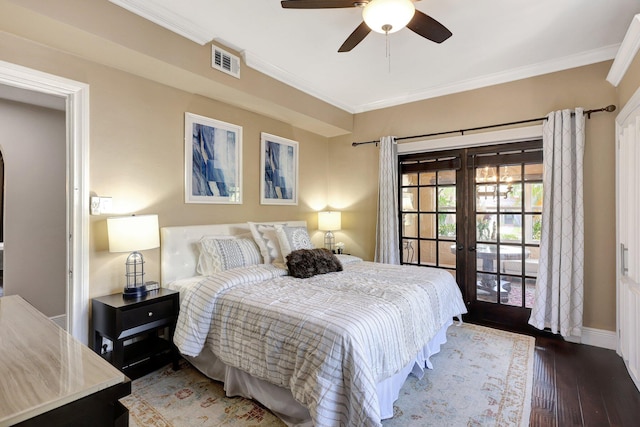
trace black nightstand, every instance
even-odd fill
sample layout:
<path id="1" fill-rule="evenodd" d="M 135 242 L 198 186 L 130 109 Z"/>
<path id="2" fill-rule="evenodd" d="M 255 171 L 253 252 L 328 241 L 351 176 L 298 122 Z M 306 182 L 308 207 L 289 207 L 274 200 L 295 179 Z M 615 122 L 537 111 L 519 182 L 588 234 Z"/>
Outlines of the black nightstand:
<path id="1" fill-rule="evenodd" d="M 179 292 L 161 288 L 155 291 L 150 291 L 146 296 L 135 299 L 124 299 L 122 293 L 109 295 L 92 299 L 92 312 L 94 335 L 94 350 L 117 368 L 133 379 L 159 368 L 172 360 L 174 370 L 178 369 L 179 354 L 172 341 L 179 310 Z M 103 352 L 103 337 L 113 342 L 113 351 Z M 124 346 L 125 341 L 135 339 L 131 342 Z"/>

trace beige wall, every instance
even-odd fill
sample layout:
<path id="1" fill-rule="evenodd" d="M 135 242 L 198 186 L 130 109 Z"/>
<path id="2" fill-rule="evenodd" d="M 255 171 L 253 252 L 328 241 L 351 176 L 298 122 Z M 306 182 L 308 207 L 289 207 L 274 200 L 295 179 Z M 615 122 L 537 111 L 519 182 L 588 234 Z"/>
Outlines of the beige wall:
<path id="1" fill-rule="evenodd" d="M 316 216 L 312 213 L 326 206 L 326 173 L 328 158 L 327 139 L 272 119 L 199 96 L 190 94 L 128 74 L 102 67 L 87 67 L 91 84 L 91 190 L 97 194 L 113 197 L 113 210 L 119 214 L 138 213 L 155 213 L 159 215 L 160 226 L 290 219 L 307 220 L 311 229 L 315 228 Z M 184 112 L 190 112 L 243 126 L 243 205 L 184 204 Z M 259 203 L 259 182 L 260 132 L 266 132 L 299 141 L 300 190 L 298 206 L 264 206 Z M 108 252 L 105 217 L 95 216 L 91 218 L 90 295 L 96 296 L 119 291 L 124 282 L 124 262 L 127 254 L 112 254 Z M 145 251 L 147 280 L 159 279 L 159 250 Z"/>
<path id="2" fill-rule="evenodd" d="M 544 116 L 550 111 L 581 106 L 586 109 L 603 107 L 617 102 L 616 89 L 605 81 L 611 61 L 504 84 L 356 115 L 353 136 L 333 138 L 330 145 L 331 168 L 340 172 L 329 175 L 329 201 L 345 209 L 344 233 L 348 235 L 354 253 L 372 260 L 374 251 L 378 153 L 375 144 L 351 147 L 351 141 L 370 141 L 385 135 L 409 136 L 520 120 Z M 602 113 L 593 115 L 586 125 L 585 176 L 585 287 L 584 326 L 607 330 L 615 330 L 615 223 L 613 219 L 615 206 L 615 187 L 614 114 Z"/>
<path id="3" fill-rule="evenodd" d="M 47 316 L 65 315 L 66 288 L 66 141 L 64 112 L 8 101 L 0 100 L 0 145 L 5 169 L 4 266 L 3 278 L 5 295 L 19 294 Z"/>

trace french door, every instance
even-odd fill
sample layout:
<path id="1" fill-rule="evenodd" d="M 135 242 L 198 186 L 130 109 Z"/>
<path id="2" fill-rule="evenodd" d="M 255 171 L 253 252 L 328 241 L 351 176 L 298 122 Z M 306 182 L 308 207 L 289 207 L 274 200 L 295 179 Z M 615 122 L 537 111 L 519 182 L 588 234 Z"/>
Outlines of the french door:
<path id="1" fill-rule="evenodd" d="M 502 324 L 525 330 L 533 301 L 539 254 L 539 244 L 542 216 L 542 145 L 541 140 L 485 147 L 406 155 L 399 158 L 401 223 L 401 250 L 403 263 L 445 269 L 455 277 L 463 293 L 469 312 L 468 318 L 481 322 Z"/>

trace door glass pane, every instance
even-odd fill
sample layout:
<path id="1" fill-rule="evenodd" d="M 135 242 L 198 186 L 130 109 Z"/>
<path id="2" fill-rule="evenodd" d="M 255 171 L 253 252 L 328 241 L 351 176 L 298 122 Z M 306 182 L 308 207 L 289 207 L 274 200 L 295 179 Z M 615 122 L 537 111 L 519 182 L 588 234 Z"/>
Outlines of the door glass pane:
<path id="1" fill-rule="evenodd" d="M 403 212 L 413 212 L 417 211 L 417 188 L 403 188 L 402 197 L 402 204 L 401 208 Z"/>
<path id="2" fill-rule="evenodd" d="M 429 172 L 424 172 L 420 173 L 419 180 L 419 184 L 420 186 L 427 185 L 435 185 L 436 183 L 436 173 L 435 171 L 431 171 Z"/>
<path id="3" fill-rule="evenodd" d="M 500 182 L 507 183 L 507 184 L 512 183 L 520 182 L 522 180 L 521 171 L 522 169 L 520 164 L 515 164 L 513 165 L 507 165 L 499 167 L 499 176 Z"/>
<path id="4" fill-rule="evenodd" d="M 447 239 L 456 240 L 456 214 L 449 214 L 439 213 L 438 216 L 438 236 L 443 239 Z"/>
<path id="5" fill-rule="evenodd" d="M 418 174 L 416 173 L 406 173 L 402 175 L 402 185 L 405 186 L 413 186 L 417 185 L 418 181 Z"/>
<path id="6" fill-rule="evenodd" d="M 441 212 L 445 211 L 450 212 L 455 212 L 456 208 L 456 186 L 447 186 L 445 187 L 439 187 L 438 192 L 438 211 Z"/>
<path id="7" fill-rule="evenodd" d="M 525 211 L 541 212 L 543 204 L 543 187 L 542 183 L 525 183 Z"/>
<path id="8" fill-rule="evenodd" d="M 481 301 L 493 303 L 497 303 L 498 299 L 506 301 L 508 300 L 508 292 L 503 286 L 499 295 L 498 293 L 497 278 L 498 276 L 494 274 L 483 274 L 478 274 L 477 287 L 476 291 L 478 300 Z"/>
<path id="9" fill-rule="evenodd" d="M 455 242 L 439 241 L 439 266 L 443 267 L 456 268 L 456 246 Z"/>
<path id="10" fill-rule="evenodd" d="M 525 231 L 525 235 L 526 243 L 531 244 L 539 244 L 540 242 L 542 226 L 542 215 L 538 214 L 534 215 L 528 213 L 525 217 Z"/>
<path id="11" fill-rule="evenodd" d="M 500 215 L 500 242 L 516 243 L 522 241 L 522 215 L 518 214 L 508 214 L 504 215 Z"/>
<path id="12" fill-rule="evenodd" d="M 535 292 L 536 280 L 534 279 L 527 278 L 525 281 L 525 299 L 524 303 L 526 308 L 532 308 L 535 296 Z"/>
<path id="13" fill-rule="evenodd" d="M 444 170 L 446 171 L 442 171 L 438 172 L 438 185 L 455 184 L 456 182 L 456 171 L 454 170 Z"/>
<path id="14" fill-rule="evenodd" d="M 484 166 L 486 167 L 476 168 L 476 180 L 475 178 L 476 183 L 494 183 L 498 181 L 498 176 L 497 169 L 494 167 Z"/>
<path id="15" fill-rule="evenodd" d="M 521 211 L 522 207 L 522 185 L 519 183 L 512 183 L 508 184 L 500 184 L 499 187 L 500 200 L 499 201 L 499 210 L 503 212 L 517 212 Z"/>
<path id="16" fill-rule="evenodd" d="M 501 276 L 502 287 L 501 285 L 503 294 L 501 303 L 512 306 L 521 307 L 523 303 L 522 282 L 522 278 L 515 276 Z"/>
<path id="17" fill-rule="evenodd" d="M 497 245 L 493 244 L 488 245 L 486 244 L 479 244 L 476 246 L 477 260 L 477 270 L 487 272 L 497 272 L 497 265 L 496 261 L 497 257 Z"/>
<path id="18" fill-rule="evenodd" d="M 402 214 L 402 228 L 403 232 L 402 233 L 403 237 L 417 238 L 418 236 L 417 230 L 418 214 Z"/>
<path id="19" fill-rule="evenodd" d="M 432 241 L 422 240 L 420 243 L 420 264 L 426 265 L 430 265 L 434 266 L 436 265 L 437 257 L 436 242 Z"/>
<path id="20" fill-rule="evenodd" d="M 527 246 L 526 249 L 525 272 L 525 276 L 536 278 L 538 274 L 539 264 L 540 250 L 539 246 Z"/>
<path id="21" fill-rule="evenodd" d="M 425 239 L 436 239 L 436 214 L 420 214 L 420 233 L 419 237 Z"/>
<path id="22" fill-rule="evenodd" d="M 420 197 L 419 210 L 422 212 L 436 212 L 436 187 L 420 187 L 419 191 Z"/>
<path id="23" fill-rule="evenodd" d="M 403 247 L 402 256 L 403 263 L 407 263 L 412 264 L 417 262 L 416 255 L 416 240 L 407 239 L 403 239 L 402 249 Z"/>
<path id="24" fill-rule="evenodd" d="M 496 215 L 482 214 L 478 214 L 476 221 L 476 241 L 481 242 L 496 241 L 497 232 Z"/>
<path id="25" fill-rule="evenodd" d="M 535 164 L 526 164 L 524 167 L 524 181 L 542 181 L 543 177 L 543 163 L 537 163 Z"/>

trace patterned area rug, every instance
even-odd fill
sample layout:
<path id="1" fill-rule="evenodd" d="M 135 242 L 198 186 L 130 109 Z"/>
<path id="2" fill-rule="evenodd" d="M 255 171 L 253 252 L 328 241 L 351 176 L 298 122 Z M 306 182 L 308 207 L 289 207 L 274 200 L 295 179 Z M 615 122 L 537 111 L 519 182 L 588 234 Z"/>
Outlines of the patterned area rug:
<path id="1" fill-rule="evenodd" d="M 440 353 L 431 358 L 435 369 L 426 371 L 422 379 L 409 376 L 394 406 L 394 418 L 383 421 L 383 427 L 464 426 L 528 426 L 531 405 L 534 338 L 470 324 L 455 325 L 448 329 L 448 342 L 443 345 Z M 261 405 L 248 399 L 226 397 L 221 383 L 209 380 L 183 360 L 182 368 L 175 373 L 169 366 L 132 382 L 132 395 L 120 400 L 130 411 L 130 427 L 230 426 L 249 426 L 284 427 L 283 423 Z"/>
<path id="2" fill-rule="evenodd" d="M 442 346 L 441 352 L 431 358 L 435 369 L 426 371 L 422 380 L 410 375 L 400 392 L 399 398 L 394 405 L 394 418 L 383 421 L 383 427 L 464 426 L 528 426 L 531 407 L 531 394 L 533 383 L 533 366 L 535 338 L 470 324 L 455 325 L 448 328 L 448 342 Z"/>

